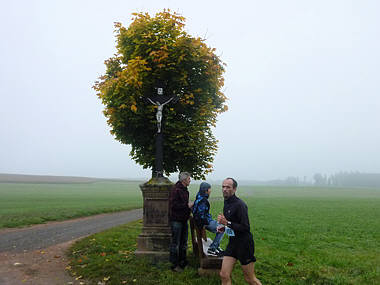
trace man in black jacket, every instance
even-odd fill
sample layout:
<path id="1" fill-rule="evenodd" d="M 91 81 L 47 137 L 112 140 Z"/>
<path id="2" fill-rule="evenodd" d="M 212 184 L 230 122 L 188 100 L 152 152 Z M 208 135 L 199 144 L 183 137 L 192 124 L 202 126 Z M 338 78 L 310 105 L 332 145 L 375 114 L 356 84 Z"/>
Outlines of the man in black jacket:
<path id="1" fill-rule="evenodd" d="M 237 189 L 237 182 L 232 178 L 228 178 L 223 181 L 222 188 L 224 199 L 224 205 L 223 214 L 218 215 L 218 222 L 230 228 L 234 231 L 234 236 L 230 236 L 228 244 L 224 254 L 220 275 L 223 285 L 227 285 L 231 284 L 231 274 L 236 261 L 239 260 L 242 266 L 245 280 L 248 284 L 255 285 L 261 285 L 260 280 L 256 278 L 254 268 L 254 263 L 256 259 L 254 255 L 254 242 L 252 233 L 250 231 L 250 226 L 247 205 L 242 200 L 235 196 L 235 193 Z"/>
<path id="2" fill-rule="evenodd" d="M 186 257 L 188 230 L 187 221 L 189 218 L 193 202 L 189 202 L 189 193 L 187 188 L 190 184 L 190 174 L 186 172 L 181 172 L 179 175 L 179 180 L 173 187 L 169 197 L 169 216 L 172 234 L 170 248 L 170 261 L 172 264 L 171 268 L 173 271 L 180 272 L 188 263 Z"/>

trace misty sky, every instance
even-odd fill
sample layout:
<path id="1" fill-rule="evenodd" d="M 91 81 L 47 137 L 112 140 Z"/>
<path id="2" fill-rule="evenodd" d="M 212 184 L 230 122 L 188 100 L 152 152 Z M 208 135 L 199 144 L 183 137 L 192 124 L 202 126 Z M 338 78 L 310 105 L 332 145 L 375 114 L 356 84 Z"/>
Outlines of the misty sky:
<path id="1" fill-rule="evenodd" d="M 144 170 L 129 158 L 130 147 L 122 145 L 111 136 L 102 111 L 103 107 L 92 88 L 93 83 L 105 70 L 104 61 L 115 53 L 114 22 L 121 22 L 125 27 L 131 23 L 131 13 L 143 11 L 153 13 L 169 8 L 186 16 L 186 29 L 191 35 L 203 37 L 227 65 L 224 91 L 228 99 L 229 111 L 220 116 L 214 134 L 220 142 L 213 173 L 207 179 L 218 179 L 230 176 L 240 179 L 266 180 L 291 176 L 310 177 L 317 172 L 329 174 L 341 171 L 380 172 L 380 132 L 378 128 L 380 120 L 380 2 L 376 0 L 333 0 L 307 1 L 303 0 L 253 1 L 137 1 L 80 1 L 76 0 L 54 1 L 3 1 L 0 12 L 0 173 L 132 178 L 149 178 L 151 170 Z"/>

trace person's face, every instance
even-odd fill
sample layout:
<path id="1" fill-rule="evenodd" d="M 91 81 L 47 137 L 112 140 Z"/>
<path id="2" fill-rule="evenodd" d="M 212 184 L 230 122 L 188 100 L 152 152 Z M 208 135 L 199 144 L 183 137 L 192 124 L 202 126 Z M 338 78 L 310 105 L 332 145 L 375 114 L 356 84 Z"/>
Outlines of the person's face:
<path id="1" fill-rule="evenodd" d="M 188 177 L 184 180 L 183 181 L 184 186 L 186 187 L 190 185 L 191 178 L 189 177 L 191 176 Z"/>
<path id="2" fill-rule="evenodd" d="M 234 195 L 236 191 L 236 188 L 233 188 L 233 181 L 230 179 L 225 179 L 222 184 L 222 190 L 224 199 L 227 199 Z"/>
<path id="3" fill-rule="evenodd" d="M 209 188 L 206 193 L 210 196 L 211 194 L 211 190 L 212 192 L 211 188 Z"/>

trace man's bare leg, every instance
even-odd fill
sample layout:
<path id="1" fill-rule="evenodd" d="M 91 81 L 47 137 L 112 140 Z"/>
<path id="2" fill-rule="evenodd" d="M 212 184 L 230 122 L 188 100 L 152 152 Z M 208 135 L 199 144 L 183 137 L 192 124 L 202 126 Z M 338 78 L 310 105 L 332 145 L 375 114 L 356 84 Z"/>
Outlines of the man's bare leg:
<path id="1" fill-rule="evenodd" d="M 247 283 L 251 285 L 262 285 L 262 284 L 259 279 L 256 278 L 254 268 L 254 262 L 252 262 L 246 265 L 242 265 L 243 272 L 244 274 L 244 278 Z"/>
<path id="2" fill-rule="evenodd" d="M 223 258 L 222 267 L 220 272 L 221 282 L 222 280 L 222 285 L 231 285 L 231 274 L 233 269 L 236 262 L 236 259 L 232 257 L 228 256 L 224 256 Z"/>

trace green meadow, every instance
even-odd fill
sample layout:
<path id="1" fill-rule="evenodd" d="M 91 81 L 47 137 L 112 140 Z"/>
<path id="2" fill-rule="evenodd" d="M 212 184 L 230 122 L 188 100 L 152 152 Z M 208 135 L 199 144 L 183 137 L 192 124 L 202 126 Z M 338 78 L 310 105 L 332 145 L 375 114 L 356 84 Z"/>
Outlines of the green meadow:
<path id="1" fill-rule="evenodd" d="M 251 224 L 251 229 L 254 233 L 257 259 L 256 268 L 257 275 L 264 284 L 380 284 L 380 189 L 359 189 L 300 187 L 271 187 L 243 186 L 238 189 L 237 195 L 243 198 L 248 205 Z M 95 284 L 101 281 L 107 284 L 221 284 L 218 277 L 201 277 L 197 275 L 197 262 L 192 255 L 192 249 L 189 241 L 189 253 L 190 265 L 183 273 L 171 273 L 168 263 L 152 265 L 147 261 L 136 259 L 133 254 L 136 247 L 136 239 L 141 229 L 141 222 L 136 222 L 109 230 L 84 239 L 75 244 L 71 250 L 71 274 L 86 279 Z M 212 199 L 213 216 L 221 211 L 223 206 L 219 185 L 213 188 Z M 237 265 L 233 274 L 233 284 L 244 284 L 241 268 Z M 191 190 L 193 198 L 197 187 L 193 185 Z M 224 238 L 222 247 L 226 246 L 228 239 Z"/>
<path id="2" fill-rule="evenodd" d="M 27 225 L 44 223 L 50 221 L 57 221 L 103 213 L 125 210 L 142 207 L 142 197 L 138 182 L 96 182 L 92 183 L 0 183 L 0 228 L 11 227 L 18 227 Z"/>
<path id="3" fill-rule="evenodd" d="M 380 284 L 380 189 L 348 188 L 286 187 L 240 186 L 237 193 L 248 205 L 252 231 L 254 232 L 257 258 L 256 271 L 263 284 Z M 142 198 L 139 186 L 140 182 L 95 182 L 91 183 L 30 183 L 0 183 L 0 228 L 22 226 L 59 220 L 142 207 Z M 70 251 L 71 265 L 71 273 L 96 285 L 100 281 L 111 284 L 221 284 L 218 277 L 198 277 L 197 272 L 197 262 L 192 255 L 192 249 L 189 241 L 189 252 L 190 266 L 182 273 L 172 273 L 167 263 L 152 265 L 147 261 L 135 259 L 133 253 L 136 248 L 136 239 L 141 230 L 141 220 L 91 236 L 76 243 Z M 223 209 L 223 202 L 220 185 L 214 185 L 211 197 L 212 212 L 215 217 Z M 233 284 L 244 284 L 240 266 L 238 264 L 233 274 Z M 190 188 L 191 198 L 195 197 L 198 185 L 192 184 Z M 225 237 L 221 246 L 226 247 L 227 241 Z"/>

